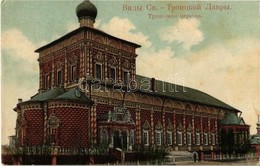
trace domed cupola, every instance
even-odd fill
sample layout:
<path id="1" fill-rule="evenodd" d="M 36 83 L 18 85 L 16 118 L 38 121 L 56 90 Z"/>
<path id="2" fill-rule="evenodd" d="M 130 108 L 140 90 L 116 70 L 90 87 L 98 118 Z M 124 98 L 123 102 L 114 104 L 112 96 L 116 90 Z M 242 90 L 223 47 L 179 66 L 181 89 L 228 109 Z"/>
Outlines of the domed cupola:
<path id="1" fill-rule="evenodd" d="M 89 0 L 85 0 L 77 6 L 76 10 L 76 14 L 78 18 L 80 23 L 80 27 L 84 26 L 93 27 L 94 23 L 95 23 L 95 19 L 97 15 L 97 9 L 94 4 L 92 4 Z"/>

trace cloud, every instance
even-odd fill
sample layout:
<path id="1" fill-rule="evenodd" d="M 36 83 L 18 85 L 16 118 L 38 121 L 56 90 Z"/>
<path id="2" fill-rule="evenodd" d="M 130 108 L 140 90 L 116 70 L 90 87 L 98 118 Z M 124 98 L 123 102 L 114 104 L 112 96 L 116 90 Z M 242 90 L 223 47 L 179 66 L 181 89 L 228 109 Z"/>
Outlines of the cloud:
<path id="1" fill-rule="evenodd" d="M 192 68 L 194 74 L 197 81 L 190 82 L 195 87 L 199 87 L 203 90 L 207 92 L 212 94 L 218 98 L 235 107 L 242 111 L 246 122 L 251 125 L 251 132 L 255 133 L 255 125 L 257 114 L 260 114 L 259 99 L 259 63 L 260 41 L 255 39 L 242 39 L 238 40 L 234 40 L 226 42 L 222 44 L 215 44 L 210 47 L 203 50 L 190 60 L 197 64 Z M 256 107 L 256 113 L 254 109 L 254 107 Z"/>
<path id="2" fill-rule="evenodd" d="M 143 47 L 148 48 L 151 46 L 151 42 L 150 42 L 148 37 L 146 36 L 141 32 L 136 31 L 136 28 L 133 23 L 126 18 L 113 17 L 109 22 L 101 25 L 99 27 L 107 33 L 108 33 L 117 37 L 124 39 L 128 41 L 133 41 L 138 44 L 142 45 Z"/>
<path id="3" fill-rule="evenodd" d="M 251 133 L 255 133 L 255 123 L 257 120 L 257 114 L 260 114 L 259 91 L 260 88 L 259 83 L 259 63 L 260 41 L 252 38 L 244 38 L 246 39 L 233 40 L 229 40 L 224 43 L 214 43 L 198 52 L 188 52 L 189 55 L 184 58 L 178 56 L 174 56 L 174 49 L 168 46 L 159 50 L 144 50 L 139 55 L 137 63 L 137 73 L 175 83 L 198 89 L 211 95 L 242 111 L 243 112 L 242 116 L 249 125 L 251 125 Z"/>
<path id="4" fill-rule="evenodd" d="M 100 23 L 100 27 L 105 31 L 113 35 L 123 38 L 127 40 L 133 41 L 146 46 L 138 50 L 137 65 L 137 74 L 152 77 L 169 82 L 175 83 L 203 91 L 242 111 L 245 122 L 252 126 L 255 126 L 256 118 L 256 114 L 260 114 L 260 109 L 258 93 L 255 91 L 260 89 L 258 71 L 259 73 L 258 55 L 260 51 L 260 41 L 253 38 L 249 38 L 228 40 L 223 43 L 213 43 L 198 52 L 193 52 L 189 49 L 193 46 L 198 44 L 204 40 L 203 33 L 199 29 L 200 22 L 196 19 L 180 19 L 176 24 L 161 29 L 159 35 L 162 41 L 166 41 L 168 44 L 158 50 L 150 47 L 153 43 L 141 32 L 137 32 L 133 23 L 126 19 L 115 17 L 106 24 Z M 171 45 L 172 42 L 177 42 L 182 44 L 186 51 L 183 56 L 175 56 L 175 49 Z M 251 127 L 251 133 L 255 133 L 255 128 Z M 251 115 L 253 111 L 254 116 Z"/>
<path id="5" fill-rule="evenodd" d="M 159 33 L 161 39 L 169 43 L 176 42 L 183 44 L 183 45 L 185 49 L 189 49 L 193 46 L 199 44 L 204 39 L 203 34 L 198 28 L 200 24 L 199 20 L 195 19 L 196 18 L 192 18 L 190 19 L 179 19 L 179 21 L 177 23 L 167 27 L 162 28 Z"/>
<path id="6" fill-rule="evenodd" d="M 33 70 L 36 72 L 38 72 L 38 68 L 37 59 L 38 57 L 36 53 L 34 53 L 34 50 L 38 47 L 26 38 L 22 32 L 16 29 L 11 29 L 3 32 L 1 41 L 2 43 L 2 48 L 4 51 L 13 52 L 13 56 L 14 54 L 17 59 L 25 60 L 27 61 L 29 66 L 25 66 L 29 71 Z M 3 55 L 6 56 L 8 55 Z"/>
<path id="7" fill-rule="evenodd" d="M 2 91 L 1 95 L 2 123 L 6 125 L 2 130 L 2 143 L 8 143 L 8 137 L 15 132 L 14 127 L 15 129 L 16 114 L 13 110 L 17 103 L 17 98 L 22 98 L 27 101 L 31 96 L 37 93 L 38 85 L 38 64 L 37 60 L 38 56 L 33 52 L 37 48 L 37 44 L 33 44 L 22 32 L 17 29 L 12 29 L 7 31 L 2 32 L 2 57 L 1 61 L 2 65 L 1 82 Z"/>

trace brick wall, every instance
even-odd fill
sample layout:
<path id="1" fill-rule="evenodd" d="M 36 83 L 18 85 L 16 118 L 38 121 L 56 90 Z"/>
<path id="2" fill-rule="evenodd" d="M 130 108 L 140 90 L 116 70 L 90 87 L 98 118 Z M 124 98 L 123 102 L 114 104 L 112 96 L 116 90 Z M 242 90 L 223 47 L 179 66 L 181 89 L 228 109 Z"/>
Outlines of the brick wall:
<path id="1" fill-rule="evenodd" d="M 79 108 L 72 108 L 66 107 L 68 108 L 55 108 L 49 111 L 49 115 L 48 116 L 53 112 L 60 121 L 60 126 L 58 130 L 59 134 L 58 138 L 59 140 L 59 145 L 63 147 L 87 147 L 88 145 L 88 111 L 87 109 Z"/>
<path id="2" fill-rule="evenodd" d="M 150 125 L 151 125 L 151 121 L 150 114 L 151 112 L 147 110 L 141 110 L 140 114 L 141 120 L 141 128 L 143 126 L 146 120 L 147 120 Z"/>
<path id="3" fill-rule="evenodd" d="M 27 122 L 27 130 L 26 134 L 27 142 L 29 146 L 41 145 L 43 142 L 43 111 L 41 110 L 35 110 L 31 109 L 33 110 L 26 110 L 24 113 L 25 118 Z"/>
<path id="4" fill-rule="evenodd" d="M 103 115 L 109 111 L 112 111 L 114 107 L 110 105 L 106 104 L 97 104 L 96 108 L 97 116 L 98 117 L 102 115 Z"/>
<path id="5" fill-rule="evenodd" d="M 158 120 L 161 124 L 162 125 L 163 125 L 162 118 L 162 112 L 158 111 L 154 111 L 154 126 L 156 126 L 158 122 Z"/>

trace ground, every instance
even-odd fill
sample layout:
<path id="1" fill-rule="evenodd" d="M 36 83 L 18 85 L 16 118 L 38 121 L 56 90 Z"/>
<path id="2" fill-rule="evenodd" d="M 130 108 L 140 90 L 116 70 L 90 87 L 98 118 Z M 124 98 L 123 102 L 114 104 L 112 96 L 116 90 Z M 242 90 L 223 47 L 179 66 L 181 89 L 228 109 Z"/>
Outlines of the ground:
<path id="1" fill-rule="evenodd" d="M 243 160 L 239 161 L 225 162 L 211 161 L 207 161 L 195 162 L 197 163 L 189 161 L 187 162 L 176 162 L 176 165 L 240 165 L 247 166 L 245 165 L 256 166 L 260 166 L 260 162 L 257 160 Z"/>

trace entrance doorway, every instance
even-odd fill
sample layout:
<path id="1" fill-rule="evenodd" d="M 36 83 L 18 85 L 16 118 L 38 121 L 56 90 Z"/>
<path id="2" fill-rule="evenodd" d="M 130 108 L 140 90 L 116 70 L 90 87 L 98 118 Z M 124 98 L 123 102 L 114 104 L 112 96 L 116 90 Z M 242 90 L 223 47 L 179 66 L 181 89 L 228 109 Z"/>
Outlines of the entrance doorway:
<path id="1" fill-rule="evenodd" d="M 126 131 L 122 131 L 121 134 L 122 148 L 123 149 L 127 149 L 127 132 Z"/>
<path id="2" fill-rule="evenodd" d="M 121 140 L 119 135 L 119 131 L 117 130 L 115 130 L 113 134 L 113 147 L 116 148 L 121 148 Z"/>

